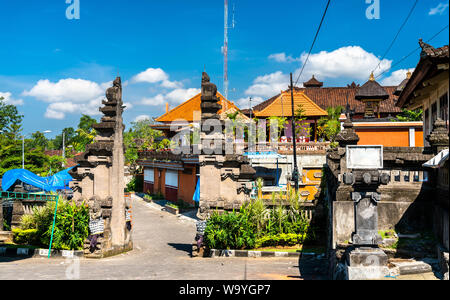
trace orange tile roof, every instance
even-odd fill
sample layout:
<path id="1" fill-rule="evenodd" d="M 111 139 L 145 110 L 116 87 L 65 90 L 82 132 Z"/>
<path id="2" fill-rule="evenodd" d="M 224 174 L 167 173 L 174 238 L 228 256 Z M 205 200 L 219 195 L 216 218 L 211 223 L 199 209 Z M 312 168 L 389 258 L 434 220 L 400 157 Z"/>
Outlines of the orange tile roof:
<path id="1" fill-rule="evenodd" d="M 273 117 L 271 116 L 280 117 L 292 117 L 291 92 L 283 92 L 270 104 L 262 110 L 255 112 L 255 117 Z M 310 99 L 304 92 L 298 91 L 294 91 L 294 112 L 299 108 L 299 105 L 301 105 L 304 111 L 305 117 L 317 117 L 326 116 L 329 114 Z"/>
<path id="2" fill-rule="evenodd" d="M 188 100 L 156 119 L 157 122 L 167 123 L 172 122 L 176 120 L 185 120 L 189 122 L 194 122 L 194 112 L 198 111 L 200 117 L 201 109 L 201 92 L 199 94 Z M 232 108 L 239 110 L 239 108 L 233 103 L 228 100 L 218 92 L 217 95 L 220 100 L 220 104 L 224 105 L 227 103 L 228 110 Z M 219 110 L 218 114 L 222 114 L 222 110 Z"/>

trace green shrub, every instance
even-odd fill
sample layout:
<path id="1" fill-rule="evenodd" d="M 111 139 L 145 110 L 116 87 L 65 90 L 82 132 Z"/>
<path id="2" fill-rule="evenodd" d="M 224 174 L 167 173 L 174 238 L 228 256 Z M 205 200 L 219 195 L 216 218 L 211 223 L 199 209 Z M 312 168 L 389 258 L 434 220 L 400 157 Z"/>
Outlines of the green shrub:
<path id="1" fill-rule="evenodd" d="M 35 229 L 29 229 L 25 230 L 18 228 L 14 229 L 13 230 L 13 241 L 15 244 L 24 245 L 36 245 L 39 241 L 38 231 Z"/>
<path id="2" fill-rule="evenodd" d="M 260 238 L 256 240 L 256 248 L 264 247 L 289 246 L 293 246 L 300 245 L 304 242 L 306 237 L 306 233 L 302 234 L 282 234 L 265 236 Z"/>
<path id="3" fill-rule="evenodd" d="M 126 192 L 142 192 L 143 190 L 143 176 L 134 176 L 131 181 L 127 184 L 126 188 Z"/>
<path id="4" fill-rule="evenodd" d="M 240 249 L 253 248 L 255 244 L 256 234 L 255 225 L 250 222 L 248 213 L 245 209 L 241 209 L 240 213 L 233 212 L 220 215 L 216 213 L 208 220 L 205 232 L 205 243 L 209 248 L 220 249 Z"/>
<path id="5" fill-rule="evenodd" d="M 256 247 L 279 246 L 291 246 L 301 244 L 306 240 L 316 238 L 310 227 L 310 222 L 297 194 L 291 192 L 287 198 L 289 206 L 283 206 L 282 201 L 286 196 L 273 194 L 273 207 L 269 208 L 265 206 L 264 202 L 260 199 L 244 204 L 241 208 L 239 212 L 226 213 L 222 215 L 216 213 L 208 220 L 205 232 L 205 243 L 209 248 L 220 249 L 252 249 Z"/>
<path id="6" fill-rule="evenodd" d="M 83 204 L 79 206 L 72 202 L 66 201 L 61 199 L 58 203 L 52 247 L 53 249 L 62 250 L 82 250 L 83 244 L 89 233 L 89 211 L 87 205 Z M 56 203 L 48 203 L 46 206 L 33 208 L 33 215 L 23 217 L 21 223 L 21 229 L 17 231 L 18 241 L 21 241 L 21 234 L 28 233 L 32 236 L 34 230 L 36 238 L 28 238 L 29 245 L 49 247 L 52 232 L 55 207 Z"/>

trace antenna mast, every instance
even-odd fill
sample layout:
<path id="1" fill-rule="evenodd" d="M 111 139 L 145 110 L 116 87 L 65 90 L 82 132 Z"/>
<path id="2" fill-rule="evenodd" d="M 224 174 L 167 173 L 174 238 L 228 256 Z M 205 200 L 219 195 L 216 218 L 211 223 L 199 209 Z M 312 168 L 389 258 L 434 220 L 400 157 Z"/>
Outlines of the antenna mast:
<path id="1" fill-rule="evenodd" d="M 224 46 L 223 50 L 224 58 L 224 95 L 226 100 L 228 100 L 228 91 L 229 87 L 228 74 L 228 0 L 224 0 Z M 227 103 L 225 100 L 225 113 L 227 110 Z"/>

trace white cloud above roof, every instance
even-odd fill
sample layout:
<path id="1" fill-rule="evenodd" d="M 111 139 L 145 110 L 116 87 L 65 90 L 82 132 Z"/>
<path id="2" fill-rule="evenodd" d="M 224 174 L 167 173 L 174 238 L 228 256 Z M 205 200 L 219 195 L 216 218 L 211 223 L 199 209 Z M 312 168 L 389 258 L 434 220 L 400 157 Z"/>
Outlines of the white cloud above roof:
<path id="1" fill-rule="evenodd" d="M 12 97 L 12 93 L 8 92 L 0 92 L 0 98 L 3 98 L 4 103 L 11 105 L 20 106 L 24 104 L 24 101 L 21 99 L 16 99 Z"/>

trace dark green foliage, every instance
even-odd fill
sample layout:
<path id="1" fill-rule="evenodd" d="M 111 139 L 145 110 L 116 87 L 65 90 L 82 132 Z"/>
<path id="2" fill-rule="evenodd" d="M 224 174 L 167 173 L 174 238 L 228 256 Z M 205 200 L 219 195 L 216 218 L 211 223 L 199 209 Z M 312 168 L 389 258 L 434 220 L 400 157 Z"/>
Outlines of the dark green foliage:
<path id="1" fill-rule="evenodd" d="M 39 244 L 39 240 L 38 231 L 35 229 L 29 229 L 25 230 L 18 228 L 17 228 L 13 230 L 13 241 L 15 244 L 22 245 L 34 245 Z"/>
<path id="2" fill-rule="evenodd" d="M 259 199 L 246 204 L 241 208 L 239 212 L 226 213 L 221 215 L 216 212 L 208 221 L 205 233 L 205 242 L 208 247 L 212 249 L 252 249 L 256 247 L 265 246 L 274 246 L 289 245 L 293 243 L 300 244 L 308 238 L 314 238 L 314 234 L 311 232 L 310 223 L 301 205 L 298 195 L 291 193 L 288 197 L 289 206 L 275 205 L 277 195 L 273 195 L 274 207 L 268 208 L 264 205 L 263 201 Z M 287 196 L 279 195 L 279 200 L 285 198 Z"/>
<path id="3" fill-rule="evenodd" d="M 251 223 L 248 211 L 243 207 L 239 213 L 234 212 L 221 215 L 215 213 L 208 221 L 205 233 L 205 241 L 208 246 L 213 249 L 240 249 L 253 248 L 255 245 L 256 235 L 255 224 Z"/>
<path id="4" fill-rule="evenodd" d="M 397 116 L 396 122 L 419 122 L 423 121 L 423 110 L 420 109 L 416 110 L 409 110 L 403 109 L 402 113 L 401 114 Z"/>
<path id="5" fill-rule="evenodd" d="M 289 246 L 293 246 L 300 245 L 304 242 L 306 237 L 306 233 L 302 234 L 294 234 L 290 233 L 292 234 L 281 234 L 264 236 L 264 237 L 257 239 L 256 244 L 256 248 L 266 247 Z"/>
<path id="6" fill-rule="evenodd" d="M 79 206 L 72 202 L 60 200 L 58 204 L 52 248 L 59 250 L 82 250 L 84 242 L 88 236 L 89 232 L 89 211 L 87 205 L 83 204 Z M 47 247 L 49 247 L 53 223 L 55 207 L 56 203 L 52 203 L 43 207 L 34 209 L 32 216 L 25 216 L 22 220 L 21 229 L 14 233 L 14 239 L 20 241 L 24 244 Z M 28 238 L 28 240 L 23 239 Z"/>
<path id="7" fill-rule="evenodd" d="M 139 176 L 137 175 L 132 178 L 132 180 L 127 184 L 126 191 L 127 192 L 142 192 L 143 190 L 143 176 Z"/>

